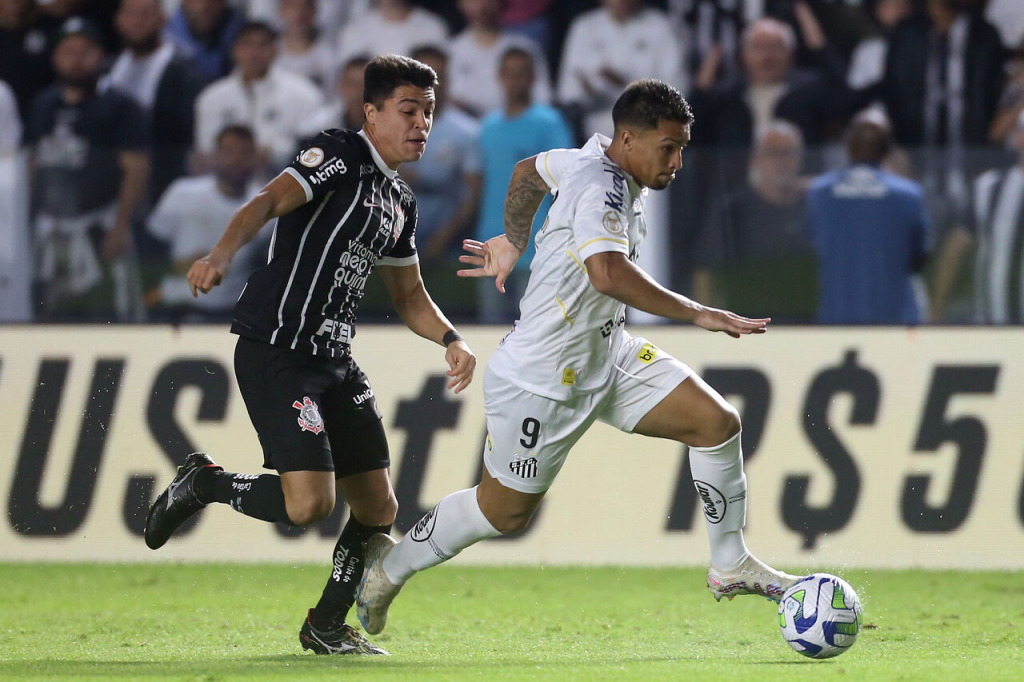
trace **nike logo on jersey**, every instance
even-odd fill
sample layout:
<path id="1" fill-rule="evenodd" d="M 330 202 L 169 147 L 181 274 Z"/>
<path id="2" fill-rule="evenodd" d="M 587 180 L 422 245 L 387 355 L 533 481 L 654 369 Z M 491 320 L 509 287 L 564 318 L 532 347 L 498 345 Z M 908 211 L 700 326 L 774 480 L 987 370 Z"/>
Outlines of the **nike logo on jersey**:
<path id="1" fill-rule="evenodd" d="M 383 206 L 379 204 L 373 203 L 369 197 L 365 197 L 363 203 L 364 206 L 371 209 L 375 207 L 378 208 L 383 208 Z"/>

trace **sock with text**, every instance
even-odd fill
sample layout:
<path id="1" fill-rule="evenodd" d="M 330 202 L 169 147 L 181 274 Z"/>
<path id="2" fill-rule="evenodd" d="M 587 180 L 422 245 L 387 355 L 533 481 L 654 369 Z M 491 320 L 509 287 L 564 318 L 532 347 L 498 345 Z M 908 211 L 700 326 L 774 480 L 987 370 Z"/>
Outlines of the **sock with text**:
<path id="1" fill-rule="evenodd" d="M 711 552 L 711 564 L 719 570 L 728 571 L 737 567 L 748 555 L 742 532 L 746 518 L 746 500 L 747 486 L 743 466 L 741 444 L 741 432 L 720 445 L 709 447 L 689 447 L 690 468 L 695 488 L 704 511 Z"/>

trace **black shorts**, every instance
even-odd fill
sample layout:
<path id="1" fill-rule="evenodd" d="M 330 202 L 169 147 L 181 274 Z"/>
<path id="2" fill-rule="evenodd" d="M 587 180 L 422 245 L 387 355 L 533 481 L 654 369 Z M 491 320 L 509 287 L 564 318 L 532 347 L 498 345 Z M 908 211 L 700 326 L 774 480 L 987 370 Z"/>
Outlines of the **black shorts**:
<path id="1" fill-rule="evenodd" d="M 366 376 L 351 357 L 333 359 L 315 356 L 241 337 L 236 344 L 234 360 L 236 379 L 248 412 L 264 451 L 264 467 L 282 472 L 297 471 L 335 471 L 337 478 L 388 467 L 390 463 L 388 446 L 376 401 Z"/>

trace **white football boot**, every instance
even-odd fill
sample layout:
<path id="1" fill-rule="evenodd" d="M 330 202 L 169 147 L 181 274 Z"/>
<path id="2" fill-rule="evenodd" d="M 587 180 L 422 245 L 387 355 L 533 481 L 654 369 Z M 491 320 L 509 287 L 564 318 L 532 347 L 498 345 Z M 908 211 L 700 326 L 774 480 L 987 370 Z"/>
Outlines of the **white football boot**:
<path id="1" fill-rule="evenodd" d="M 396 585 L 389 580 L 383 569 L 383 559 L 397 542 L 387 534 L 378 533 L 373 535 L 365 542 L 364 549 L 365 567 L 362 578 L 356 592 L 357 618 L 367 633 L 375 635 L 383 631 L 386 624 L 388 608 L 401 589 L 402 585 Z"/>
<path id="2" fill-rule="evenodd" d="M 731 600 L 736 596 L 752 594 L 762 596 L 775 602 L 779 602 L 787 589 L 799 581 L 801 577 L 775 570 L 748 553 L 746 558 L 734 569 L 728 572 L 723 572 L 710 565 L 707 575 L 707 587 L 718 602 L 724 597 Z"/>

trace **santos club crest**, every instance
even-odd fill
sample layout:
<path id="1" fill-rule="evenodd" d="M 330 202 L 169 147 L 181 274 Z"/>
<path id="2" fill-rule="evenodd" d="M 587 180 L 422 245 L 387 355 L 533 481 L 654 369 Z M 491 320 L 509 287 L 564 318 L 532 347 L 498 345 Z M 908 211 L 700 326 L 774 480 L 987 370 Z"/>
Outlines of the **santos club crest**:
<path id="1" fill-rule="evenodd" d="M 295 401 L 292 406 L 300 411 L 298 419 L 298 423 L 302 431 L 309 431 L 315 434 L 321 433 L 324 429 L 323 420 L 318 410 L 318 406 L 308 397 L 303 397 L 302 402 Z"/>

